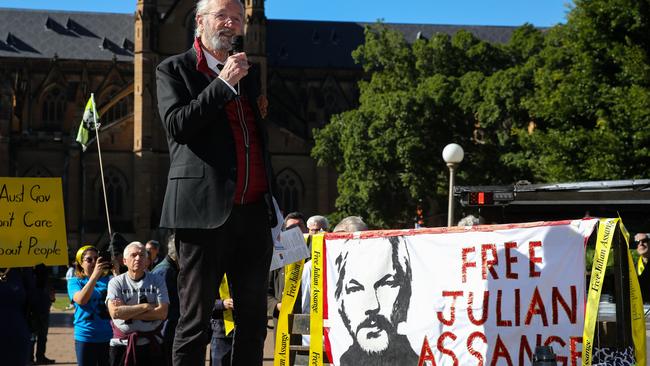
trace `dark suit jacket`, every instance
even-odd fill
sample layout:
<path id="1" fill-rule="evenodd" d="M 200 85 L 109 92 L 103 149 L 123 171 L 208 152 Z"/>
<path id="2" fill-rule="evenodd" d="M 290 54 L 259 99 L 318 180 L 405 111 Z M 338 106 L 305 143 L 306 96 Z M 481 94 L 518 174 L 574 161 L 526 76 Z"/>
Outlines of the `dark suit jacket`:
<path id="1" fill-rule="evenodd" d="M 161 217 L 160 226 L 168 228 L 187 228 L 210 229 L 220 227 L 229 217 L 233 203 L 237 173 L 235 144 L 230 125 L 226 118 L 225 105 L 236 97 L 230 88 L 220 79 L 211 80 L 196 69 L 197 59 L 196 51 L 192 48 L 184 53 L 165 59 L 157 68 L 157 92 L 159 113 L 166 132 L 171 162 Z M 274 226 L 277 220 L 271 199 L 274 178 L 268 152 L 268 139 L 266 127 L 261 118 L 256 101 L 260 93 L 255 73 L 252 67 L 248 75 L 240 82 L 241 94 L 247 96 L 256 115 L 256 126 L 259 133 L 270 192 L 265 197 L 269 214 L 269 223 Z"/>

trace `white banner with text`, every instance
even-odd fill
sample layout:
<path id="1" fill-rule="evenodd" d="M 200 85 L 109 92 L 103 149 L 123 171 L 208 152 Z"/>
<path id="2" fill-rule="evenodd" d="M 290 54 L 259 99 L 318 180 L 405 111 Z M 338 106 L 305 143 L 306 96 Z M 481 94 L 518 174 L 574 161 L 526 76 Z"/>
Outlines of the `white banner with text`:
<path id="1" fill-rule="evenodd" d="M 559 365 L 580 365 L 585 306 L 585 247 L 598 219 L 583 220 L 503 225 L 407 230 L 373 231 L 350 234 L 328 234 L 325 238 L 325 288 L 326 346 L 334 364 L 342 366 L 357 365 L 530 365 L 536 345 L 553 346 Z"/>

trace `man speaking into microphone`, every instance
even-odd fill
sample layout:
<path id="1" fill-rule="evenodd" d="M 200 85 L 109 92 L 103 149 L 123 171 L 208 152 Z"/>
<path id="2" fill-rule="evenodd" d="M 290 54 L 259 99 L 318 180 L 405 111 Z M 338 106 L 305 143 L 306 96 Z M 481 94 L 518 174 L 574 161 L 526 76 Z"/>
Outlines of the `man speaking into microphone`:
<path id="1" fill-rule="evenodd" d="M 178 282 L 180 313 L 173 348 L 173 362 L 175 366 L 204 364 L 206 338 L 204 334 L 222 277 L 226 272 L 231 287 L 232 297 L 237 307 L 234 315 L 236 326 L 232 355 L 232 365 L 262 365 L 263 347 L 266 331 L 266 296 L 268 273 L 272 251 L 270 228 L 276 221 L 272 200 L 273 175 L 267 147 L 267 134 L 262 118 L 266 110 L 266 99 L 260 94 L 259 79 L 252 72 L 245 53 L 233 49 L 233 39 L 243 33 L 244 8 L 239 0 L 198 0 L 196 7 L 196 31 L 194 46 L 184 53 L 167 58 L 157 68 L 157 92 L 159 113 L 166 132 L 170 155 L 170 167 L 160 226 L 175 229 L 179 268 Z"/>

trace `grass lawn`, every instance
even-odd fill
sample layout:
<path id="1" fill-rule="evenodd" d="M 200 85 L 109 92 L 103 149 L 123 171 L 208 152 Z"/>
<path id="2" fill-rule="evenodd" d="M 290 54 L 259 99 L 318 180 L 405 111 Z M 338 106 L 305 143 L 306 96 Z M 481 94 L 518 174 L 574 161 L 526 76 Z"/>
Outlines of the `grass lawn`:
<path id="1" fill-rule="evenodd" d="M 67 305 L 70 305 L 70 301 L 67 295 L 67 293 L 62 293 L 58 292 L 56 295 L 56 299 L 54 303 L 53 304 L 54 308 L 58 310 L 66 310 Z"/>

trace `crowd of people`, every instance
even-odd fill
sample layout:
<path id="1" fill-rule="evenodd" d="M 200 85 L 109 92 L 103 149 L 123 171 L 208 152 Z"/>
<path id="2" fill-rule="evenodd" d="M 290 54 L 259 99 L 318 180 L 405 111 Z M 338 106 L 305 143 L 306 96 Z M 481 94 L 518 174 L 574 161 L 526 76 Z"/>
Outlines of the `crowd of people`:
<path id="1" fill-rule="evenodd" d="M 167 255 L 163 258 L 158 254 L 164 250 L 158 241 L 124 243 L 111 246 L 111 252 L 102 252 L 93 246 L 83 246 L 76 252 L 67 282 L 68 295 L 74 310 L 74 339 L 78 365 L 82 366 L 203 365 L 206 345 L 211 344 L 212 366 L 261 365 L 269 315 L 276 320 L 281 308 L 285 274 L 282 268 L 269 273 L 273 247 L 272 229 L 282 223 L 285 229 L 297 226 L 304 233 L 329 232 L 329 222 L 324 216 L 314 216 L 305 221 L 302 214 L 295 212 L 287 215 L 283 223 L 274 200 L 273 172 L 265 122 L 269 102 L 261 89 L 259 71 L 238 46 L 245 20 L 244 8 L 240 0 L 198 0 L 196 4 L 194 44 L 186 52 L 165 58 L 156 68 L 157 109 L 167 138 L 170 166 L 159 226 L 173 232 L 167 243 Z M 26 268 L 0 269 L 0 322 L 13 331 L 0 333 L 2 365 L 50 364 L 54 361 L 45 356 L 47 336 L 48 313 L 53 298 L 37 269 Z M 638 237 L 639 270 L 644 296 L 648 294 L 649 270 L 642 270 L 648 259 L 648 235 Z M 308 312 L 311 263 L 307 260 L 304 267 L 300 302 L 296 302 L 295 312 Z M 340 221 L 332 232 L 355 232 L 369 229 L 359 216 L 351 216 Z M 235 330 L 230 332 L 225 314 L 233 315 Z M 225 273 L 228 279 L 225 293 L 218 290 Z"/>
<path id="2" fill-rule="evenodd" d="M 75 258 L 74 276 L 68 279 L 68 294 L 74 307 L 74 338 L 78 365 L 109 365 L 113 366 L 132 365 L 172 365 L 173 342 L 180 313 L 177 280 L 179 271 L 174 234 L 168 238 L 167 255 L 163 257 L 159 256 L 161 246 L 155 241 L 150 241 L 145 244 L 135 241 L 126 245 L 121 256 L 124 266 L 102 257 L 96 247 L 86 246 L 79 249 Z M 234 308 L 232 299 L 216 299 L 213 308 L 211 321 L 205 325 L 205 342 L 212 342 L 211 353 L 212 365 L 217 366 L 227 364 L 222 362 L 230 352 L 227 342 L 218 341 L 223 338 L 223 311 Z M 159 263 L 152 267 L 153 262 Z"/>
<path id="3" fill-rule="evenodd" d="M 104 257 L 96 247 L 88 245 L 77 250 L 72 270 L 67 280 L 68 295 L 74 310 L 74 338 L 78 365 L 172 365 L 172 350 L 180 312 L 177 281 L 179 272 L 175 235 L 171 234 L 165 250 L 161 250 L 159 243 L 153 240 L 144 244 L 134 241 L 121 248 L 114 242 L 112 256 Z M 31 268 L 18 268 L 0 270 L 0 306 L 6 311 L 0 312 L 0 322 L 15 330 L 9 335 L 0 336 L 0 344 L 15 352 L 8 353 L 8 365 L 52 364 L 56 361 L 45 357 L 50 307 L 54 299 L 54 290 L 50 284 L 48 268 L 42 265 Z M 224 311 L 237 312 L 233 298 L 217 298 L 211 307 L 211 319 L 204 326 L 202 341 L 205 346 L 210 344 L 211 366 L 231 366 L 233 332 L 224 327 Z M 634 238 L 638 260 L 636 267 L 643 298 L 650 299 L 650 272 L 647 268 L 650 257 L 650 233 L 637 233 Z M 300 212 L 292 212 L 284 218 L 282 230 L 298 227 L 303 234 L 316 234 L 330 231 L 329 221 L 324 216 L 318 215 L 306 219 Z M 284 288 L 284 267 L 270 272 L 267 296 L 268 316 L 273 318 L 276 325 L 281 307 Z M 309 313 L 311 262 L 307 257 L 303 270 L 299 299 L 294 306 L 293 313 Z M 340 221 L 331 232 L 354 232 L 368 230 L 367 226 L 359 216 L 351 216 Z M 291 343 L 309 345 L 309 337 L 296 335 Z M 463 224 L 480 224 L 478 217 Z M 310 245 L 310 236 L 305 244 Z"/>

